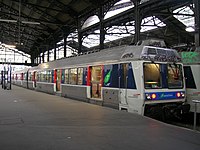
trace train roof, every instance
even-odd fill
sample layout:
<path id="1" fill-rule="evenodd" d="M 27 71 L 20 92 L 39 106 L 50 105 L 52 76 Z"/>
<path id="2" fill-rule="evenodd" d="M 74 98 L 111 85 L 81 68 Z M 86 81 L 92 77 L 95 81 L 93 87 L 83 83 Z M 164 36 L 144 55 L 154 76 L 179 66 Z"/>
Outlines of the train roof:
<path id="1" fill-rule="evenodd" d="M 97 65 L 101 64 L 110 63 L 115 63 L 125 61 L 145 60 L 154 61 L 176 61 L 180 59 L 180 57 L 176 51 L 172 49 L 151 46 L 135 45 L 126 45 L 124 46 L 120 46 L 107 49 L 105 49 L 98 51 L 93 51 L 78 55 L 78 56 L 60 59 L 58 60 L 40 64 L 36 67 L 34 67 L 29 71 L 44 69 L 64 68 L 69 67 L 75 67 L 73 66 L 79 67 L 87 65 L 87 66 L 92 64 L 93 65 L 97 64 Z M 168 59 L 166 58 L 172 58 L 173 55 L 173 59 L 175 58 L 176 60 Z"/>

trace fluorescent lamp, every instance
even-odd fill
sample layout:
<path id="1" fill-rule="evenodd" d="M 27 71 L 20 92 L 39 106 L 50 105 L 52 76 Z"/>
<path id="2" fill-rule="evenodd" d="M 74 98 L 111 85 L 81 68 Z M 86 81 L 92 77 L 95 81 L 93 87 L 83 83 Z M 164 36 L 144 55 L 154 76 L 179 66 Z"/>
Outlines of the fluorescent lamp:
<path id="1" fill-rule="evenodd" d="M 16 46 L 14 45 L 10 45 L 4 44 L 5 47 L 10 48 L 16 48 Z M 2 43 L 2 45 L 3 45 L 3 44 Z"/>
<path id="2" fill-rule="evenodd" d="M 188 28 L 187 26 L 185 30 L 188 32 L 194 32 L 195 30 L 196 29 L 192 26 L 188 26 Z"/>
<path id="3" fill-rule="evenodd" d="M 0 22 L 11 22 L 16 23 L 18 21 L 16 20 L 4 19 L 0 19 Z"/>
<path id="4" fill-rule="evenodd" d="M 22 21 L 22 23 L 27 24 L 32 24 L 39 25 L 41 23 L 37 22 L 26 21 Z"/>

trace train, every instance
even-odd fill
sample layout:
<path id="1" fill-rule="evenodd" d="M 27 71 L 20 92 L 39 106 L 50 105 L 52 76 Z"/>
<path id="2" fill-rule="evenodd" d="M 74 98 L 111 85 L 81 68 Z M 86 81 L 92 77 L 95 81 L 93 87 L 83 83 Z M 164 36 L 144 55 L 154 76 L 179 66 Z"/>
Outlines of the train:
<path id="1" fill-rule="evenodd" d="M 199 76 L 200 72 L 200 51 L 188 51 L 186 52 L 181 52 L 180 55 L 181 56 L 184 69 L 186 85 L 186 103 L 190 104 L 190 112 L 195 112 L 195 104 L 193 101 L 193 100 L 197 100 L 200 101 L 200 80 Z M 200 115 L 200 103 L 196 105 L 196 112 Z M 200 116 L 199 117 L 199 122 L 200 120 Z"/>
<path id="2" fill-rule="evenodd" d="M 183 113 L 187 113 L 189 110 L 189 105 L 185 103 L 186 101 L 186 86 L 184 78 L 183 65 L 181 62 L 181 58 L 176 50 L 162 47 L 162 43 L 149 41 L 151 42 L 141 42 L 136 45 L 127 45 L 83 53 L 73 57 L 65 58 L 40 64 L 38 66 L 18 71 L 12 72 L 12 83 L 26 88 L 75 99 L 94 104 L 102 105 L 137 114 L 163 119 L 169 117 L 175 117 L 179 118 Z"/>

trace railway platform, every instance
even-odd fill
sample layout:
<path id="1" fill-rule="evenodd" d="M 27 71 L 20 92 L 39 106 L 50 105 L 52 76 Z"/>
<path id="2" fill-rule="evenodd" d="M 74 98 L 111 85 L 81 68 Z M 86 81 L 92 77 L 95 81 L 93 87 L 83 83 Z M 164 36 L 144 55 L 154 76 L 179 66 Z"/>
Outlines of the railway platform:
<path id="1" fill-rule="evenodd" d="M 12 90 L 8 90 L 0 89 L 0 149 L 3 150 L 81 150 L 158 150 L 170 150 L 174 149 L 189 150 L 200 150 L 200 132 L 195 131 L 167 124 L 145 117 L 134 114 L 96 105 L 65 98 L 25 89 L 16 86 L 12 86 Z"/>

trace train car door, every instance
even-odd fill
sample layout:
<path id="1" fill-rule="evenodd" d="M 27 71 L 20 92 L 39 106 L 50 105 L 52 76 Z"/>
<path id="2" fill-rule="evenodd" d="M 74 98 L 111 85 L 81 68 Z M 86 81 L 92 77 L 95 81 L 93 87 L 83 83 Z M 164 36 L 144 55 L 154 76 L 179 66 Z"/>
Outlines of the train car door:
<path id="1" fill-rule="evenodd" d="M 56 72 L 57 76 L 56 77 L 56 91 L 60 91 L 61 81 L 61 77 L 62 69 L 57 69 Z"/>
<path id="2" fill-rule="evenodd" d="M 37 72 L 35 70 L 32 75 L 33 87 L 34 88 L 36 88 L 37 75 Z"/>
<path id="3" fill-rule="evenodd" d="M 101 93 L 102 88 L 103 74 L 103 67 L 101 66 L 94 66 L 92 67 L 91 68 L 91 86 L 90 84 L 91 88 L 91 98 L 94 98 L 101 99 L 102 95 L 102 91 Z"/>
<path id="4" fill-rule="evenodd" d="M 128 79 L 128 64 L 124 63 L 125 64 L 120 64 L 119 67 L 119 99 L 121 104 L 126 105 L 128 104 L 127 99 L 127 87 L 128 81 L 127 83 Z"/>

